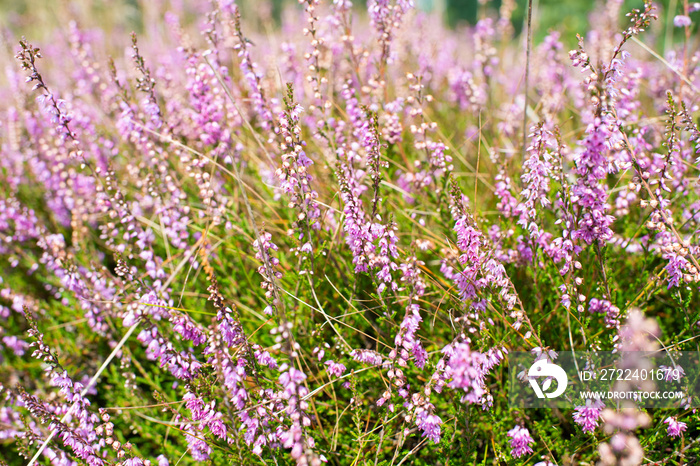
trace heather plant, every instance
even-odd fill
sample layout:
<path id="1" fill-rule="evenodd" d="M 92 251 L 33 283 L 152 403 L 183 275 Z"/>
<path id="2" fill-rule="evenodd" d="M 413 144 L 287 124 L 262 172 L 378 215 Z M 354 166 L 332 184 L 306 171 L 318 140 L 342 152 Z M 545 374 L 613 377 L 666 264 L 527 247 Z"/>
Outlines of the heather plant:
<path id="1" fill-rule="evenodd" d="M 626 369 L 646 368 L 644 361 L 629 355 L 642 351 L 700 351 L 700 247 L 696 235 L 700 227 L 700 54 L 697 30 L 699 3 L 599 2 L 590 15 L 590 29 L 570 38 L 552 30 L 532 41 L 538 11 L 519 35 L 513 22 L 516 2 L 481 2 L 478 24 L 451 29 L 409 0 L 304 0 L 284 6 L 280 27 L 272 26 L 267 2 L 138 2 L 145 28 L 133 34 L 118 16 L 96 24 L 69 6 L 56 4 L 66 22 L 40 32 L 30 24 L 39 12 L 26 10 L 22 28 L 3 32 L 4 75 L 0 95 L 0 464 L 160 466 L 187 464 L 296 465 L 506 464 L 571 465 L 695 464 L 700 459 L 699 427 L 694 397 L 672 410 L 589 400 L 570 409 L 515 409 L 508 397 L 508 354 L 529 351 L 537 360 L 556 361 L 560 351 L 615 351 Z"/>

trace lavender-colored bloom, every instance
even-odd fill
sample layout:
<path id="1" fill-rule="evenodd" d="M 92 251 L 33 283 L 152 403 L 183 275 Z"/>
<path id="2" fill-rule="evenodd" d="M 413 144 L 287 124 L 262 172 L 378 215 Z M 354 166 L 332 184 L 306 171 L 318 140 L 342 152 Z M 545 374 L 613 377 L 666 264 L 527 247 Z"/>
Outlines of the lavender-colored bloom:
<path id="1" fill-rule="evenodd" d="M 130 458 L 120 463 L 124 466 L 144 466 L 144 461 L 139 458 Z"/>
<path id="2" fill-rule="evenodd" d="M 382 365 L 383 359 L 381 355 L 374 351 L 361 349 L 359 350 L 354 350 L 350 353 L 354 360 L 367 364 L 378 366 Z"/>
<path id="3" fill-rule="evenodd" d="M 344 204 L 343 210 L 344 218 L 343 228 L 346 234 L 345 240 L 353 255 L 354 270 L 357 272 L 368 272 L 368 259 L 365 252 L 367 242 L 371 242 L 371 238 L 363 205 L 359 197 L 366 187 L 359 184 L 353 171 L 348 165 L 341 163 L 338 174 L 341 189 L 340 196 Z"/>
<path id="4" fill-rule="evenodd" d="M 690 268 L 690 264 L 688 260 L 677 254 L 671 253 L 669 261 L 665 268 L 668 272 L 668 289 L 680 286 L 685 276 L 684 272 Z"/>
<path id="5" fill-rule="evenodd" d="M 477 112 L 485 106 L 487 98 L 487 87 L 476 78 L 472 72 L 462 69 L 453 69 L 448 75 L 449 85 L 450 89 L 458 103 L 462 109 Z"/>
<path id="6" fill-rule="evenodd" d="M 259 71 L 257 63 L 252 60 L 247 39 L 243 36 L 240 23 L 240 19 L 237 6 L 233 5 L 234 10 L 235 28 L 238 42 L 234 47 L 238 52 L 238 56 L 240 59 L 240 68 L 248 85 L 250 100 L 252 104 L 254 112 L 258 115 L 260 127 L 264 130 L 269 131 L 273 125 L 273 117 L 269 107 L 269 103 L 265 96 L 262 82 L 263 74 Z"/>
<path id="7" fill-rule="evenodd" d="M 297 369 L 281 367 L 283 373 L 278 377 L 283 389 L 278 397 L 286 402 L 285 412 L 291 421 L 291 426 L 287 428 L 279 427 L 277 435 L 283 447 L 291 450 L 290 454 L 298 463 L 305 464 L 303 460 L 308 456 L 315 443 L 313 438 L 304 433 L 304 429 L 311 425 L 311 421 L 306 412 L 310 404 L 303 398 L 309 393 L 303 383 L 306 378 L 305 374 Z"/>
<path id="8" fill-rule="evenodd" d="M 678 421 L 675 416 L 670 416 L 672 417 L 667 417 L 663 422 L 668 425 L 667 430 L 667 435 L 671 437 L 676 437 L 681 435 L 687 428 L 686 423 Z"/>
<path id="9" fill-rule="evenodd" d="M 291 206 L 298 210 L 297 219 L 299 235 L 307 234 L 306 228 L 300 226 L 305 225 L 313 229 L 319 229 L 321 213 L 317 202 L 318 194 L 311 186 L 313 178 L 307 170 L 314 162 L 308 157 L 304 148 L 306 144 L 301 138 L 300 116 L 303 111 L 302 107 L 298 104 L 291 102 L 291 95 L 286 102 L 286 110 L 278 114 L 281 161 L 281 167 L 277 169 L 275 173 L 279 180 L 281 189 L 289 196 Z"/>
<path id="10" fill-rule="evenodd" d="M 44 403 L 24 391 L 19 391 L 19 398 L 32 415 L 41 419 L 41 423 L 48 423 L 51 430 L 55 432 L 62 441 L 64 445 L 68 447 L 80 458 L 92 466 L 101 466 L 106 463 L 98 456 L 100 447 L 95 427 L 99 422 L 98 416 L 89 410 L 90 402 L 83 394 L 84 388 L 81 383 L 76 383 L 60 365 L 56 357 L 44 341 L 44 336 L 39 332 L 35 322 L 29 317 L 30 329 L 29 334 L 36 340 L 29 345 L 36 348 L 32 355 L 42 360 L 48 364 L 52 385 L 56 386 L 66 402 L 66 407 L 61 409 L 65 412 L 72 411 L 71 417 L 59 420 L 55 407 Z"/>
<path id="11" fill-rule="evenodd" d="M 551 133 L 545 130 L 542 125 L 537 125 L 531 135 L 532 141 L 527 150 L 529 156 L 523 165 L 524 170 L 521 179 L 524 188 L 521 193 L 521 201 L 516 208 L 519 217 L 518 222 L 535 240 L 539 238 L 541 234 L 540 228 L 534 220 L 537 214 L 537 209 L 547 207 L 550 203 L 548 196 L 550 179 L 552 175 L 552 157 L 549 151 L 553 145 Z"/>
<path id="12" fill-rule="evenodd" d="M 187 59 L 187 66 L 185 70 L 188 80 L 186 87 L 190 94 L 190 101 L 193 111 L 193 121 L 199 134 L 199 138 L 203 144 L 210 145 L 223 144 L 220 150 L 223 154 L 231 144 L 231 136 L 226 124 L 225 117 L 227 111 L 225 98 L 212 68 L 203 61 L 201 56 L 192 53 Z M 214 63 L 214 69 L 219 68 L 220 75 L 223 68 Z M 210 51 L 206 51 L 202 56 L 211 56 Z"/>
<path id="13" fill-rule="evenodd" d="M 22 356 L 25 354 L 26 350 L 29 346 L 29 344 L 15 336 L 6 336 L 2 338 L 2 342 L 7 348 L 11 349 L 16 356 Z"/>
<path id="14" fill-rule="evenodd" d="M 192 457 L 195 461 L 205 461 L 209 459 L 212 451 L 207 442 L 196 437 L 199 436 L 190 424 L 184 426 L 185 438 L 189 446 L 189 450 Z"/>
<path id="15" fill-rule="evenodd" d="M 168 340 L 159 332 L 157 327 L 154 326 L 149 329 L 142 330 L 137 338 L 146 348 L 146 355 L 149 360 L 160 360 L 160 367 L 167 367 L 172 374 L 179 379 L 189 380 L 195 376 L 199 370 L 201 364 L 191 352 L 176 350 L 172 342 Z"/>
<path id="16" fill-rule="evenodd" d="M 620 313 L 620 309 L 609 301 L 604 299 L 593 298 L 589 302 L 588 310 L 592 313 L 605 314 L 605 323 L 609 328 L 616 327 L 619 322 L 618 318 Z"/>
<path id="17" fill-rule="evenodd" d="M 328 373 L 336 377 L 339 377 L 343 375 L 346 370 L 346 368 L 343 364 L 334 362 L 335 361 L 329 360 L 324 363 L 328 368 Z"/>
<path id="18" fill-rule="evenodd" d="M 394 259 L 399 256 L 397 245 L 396 225 L 392 222 L 385 224 L 370 221 L 364 209 L 360 196 L 366 188 L 357 179 L 358 171 L 353 169 L 351 159 L 356 156 L 353 152 L 341 150 L 339 155 L 343 155 L 345 159 L 341 161 L 338 172 L 341 188 L 341 198 L 344 203 L 343 211 L 345 215 L 343 227 L 346 234 L 345 240 L 353 254 L 353 264 L 356 272 L 366 272 L 373 271 L 380 282 L 378 289 L 379 294 L 388 286 L 393 290 L 397 290 L 398 286 L 391 273 L 399 268 Z M 378 180 L 378 173 L 373 173 L 374 179 Z M 377 139 L 375 135 L 370 137 Z"/>
<path id="19" fill-rule="evenodd" d="M 254 351 L 256 360 L 259 364 L 273 368 L 277 368 L 278 365 L 276 359 L 267 351 L 263 351 L 259 348 L 256 347 Z M 256 346 L 258 345 L 253 345 Z"/>
<path id="20" fill-rule="evenodd" d="M 499 298 L 504 302 L 506 309 L 512 310 L 516 301 L 516 297 L 512 291 L 512 285 L 501 262 L 496 259 L 489 253 L 483 233 L 476 228 L 473 219 L 465 213 L 457 217 L 454 229 L 457 234 L 457 245 L 462 253 L 458 258 L 459 262 L 465 268 L 457 274 L 444 260 L 441 270 L 447 277 L 455 281 L 463 301 L 472 301 L 471 306 L 474 311 L 479 312 L 483 307 L 483 303 L 476 299 L 479 291 L 488 287 L 497 290 Z M 519 326 L 523 322 L 519 319 L 515 324 Z"/>
<path id="21" fill-rule="evenodd" d="M 279 263 L 279 259 L 271 254 L 278 250 L 278 246 L 272 242 L 272 237 L 270 233 L 264 230 L 260 230 L 260 237 L 253 242 L 253 247 L 256 251 L 255 258 L 259 260 L 262 264 L 257 268 L 258 272 L 263 278 L 261 286 L 265 291 L 265 295 L 268 301 L 274 303 L 269 306 L 270 310 L 270 314 L 274 313 L 276 296 L 275 295 L 275 281 L 281 279 L 283 275 L 278 269 Z"/>
<path id="22" fill-rule="evenodd" d="M 510 217 L 516 214 L 515 213 L 518 205 L 517 199 L 512 195 L 512 182 L 509 176 L 505 172 L 503 168 L 495 177 L 495 189 L 494 194 L 499 200 L 497 207 L 499 211 L 506 217 Z"/>
<path id="23" fill-rule="evenodd" d="M 413 8 L 413 0 L 396 0 L 395 3 L 390 0 L 369 0 L 367 7 L 371 24 L 375 29 L 381 46 L 382 56 L 382 61 L 391 61 L 393 57 L 390 56 L 390 46 L 394 37 L 395 29 L 400 25 L 403 15 Z"/>
<path id="24" fill-rule="evenodd" d="M 510 437 L 511 455 L 516 458 L 533 452 L 533 450 L 530 446 L 534 441 L 527 428 L 517 425 L 506 434 Z"/>
<path id="25" fill-rule="evenodd" d="M 376 274 L 381 283 L 378 288 L 378 293 L 382 293 L 388 284 L 394 292 L 398 287 L 397 283 L 393 279 L 392 272 L 398 269 L 398 265 L 392 260 L 399 256 L 397 246 L 398 238 L 395 233 L 397 226 L 392 221 L 387 225 L 376 223 L 372 223 L 369 229 L 371 237 L 378 244 L 370 250 L 367 246 L 365 251 L 368 255 L 368 264 L 371 269 L 378 269 Z"/>
<path id="26" fill-rule="evenodd" d="M 576 153 L 576 171 L 579 176 L 576 184 L 572 190 L 572 201 L 581 207 L 583 213 L 579 223 L 579 228 L 573 232 L 572 239 L 582 239 L 589 244 L 596 242 L 602 245 L 612 238 L 613 233 L 610 227 L 615 218 L 608 214 L 607 193 L 602 181 L 606 178 L 608 162 L 606 155 L 608 150 L 607 143 L 612 134 L 609 128 L 610 122 L 604 120 L 600 117 L 595 117 L 593 122 L 589 125 L 586 131 L 587 135 L 582 144 L 582 148 Z"/>
<path id="27" fill-rule="evenodd" d="M 598 425 L 599 420 L 604 404 L 601 400 L 586 400 L 586 404 L 582 406 L 576 406 L 574 412 L 573 417 L 574 421 L 582 427 L 583 432 L 593 432 Z"/>
<path id="28" fill-rule="evenodd" d="M 176 333 L 180 334 L 183 339 L 191 341 L 193 345 L 198 346 L 206 341 L 206 337 L 197 324 L 190 317 L 185 314 L 178 314 L 172 313 L 169 321 L 173 324 L 172 328 Z"/>
<path id="29" fill-rule="evenodd" d="M 468 300 L 476 297 L 476 291 L 475 284 L 484 255 L 482 243 L 482 233 L 473 226 L 466 215 L 464 215 L 457 219 L 454 229 L 457 234 L 457 245 L 462 253 L 459 257 L 459 262 L 466 267 L 463 271 L 455 275 L 455 280 L 458 286 L 462 300 Z"/>
<path id="30" fill-rule="evenodd" d="M 636 362 L 641 357 L 635 352 L 656 351 L 658 348 L 658 338 L 661 333 L 659 326 L 654 318 L 646 318 L 640 310 L 636 309 L 632 309 L 629 313 L 624 325 L 619 330 L 616 345 L 623 354 L 630 357 L 632 362 Z"/>
<path id="31" fill-rule="evenodd" d="M 404 102 L 402 98 L 399 98 L 385 105 L 384 123 L 382 129 L 382 136 L 385 141 L 390 144 L 395 144 L 401 142 L 402 138 L 403 128 L 401 121 L 400 114 L 403 110 Z"/>
<path id="32" fill-rule="evenodd" d="M 450 378 L 449 387 L 463 390 L 465 393 L 462 398 L 462 402 L 475 403 L 483 402 L 482 397 L 486 394 L 485 377 L 490 370 L 501 362 L 503 355 L 498 349 L 493 349 L 486 353 L 482 353 L 471 350 L 468 343 L 464 342 L 446 346 L 443 351 L 449 358 L 447 365 L 446 375 L 449 380 Z"/>
<path id="33" fill-rule="evenodd" d="M 692 21 L 690 17 L 685 15 L 677 15 L 676 17 L 675 15 L 673 22 L 675 27 L 689 27 L 692 25 Z"/>
<path id="34" fill-rule="evenodd" d="M 412 353 L 414 357 L 414 361 L 416 366 L 420 369 L 424 368 L 428 359 L 428 354 L 426 350 L 425 350 L 420 342 L 416 342 L 412 349 Z"/>
<path id="35" fill-rule="evenodd" d="M 659 370 L 664 371 L 665 375 L 664 379 L 666 382 L 677 381 L 683 378 L 686 374 L 684 369 L 680 365 L 676 364 L 672 366 L 659 365 Z"/>
<path id="36" fill-rule="evenodd" d="M 196 424 L 192 426 L 192 430 L 203 431 L 205 427 L 208 427 L 211 433 L 216 437 L 222 439 L 227 439 L 227 428 L 222 420 L 223 414 L 215 410 L 215 402 L 206 403 L 200 398 L 188 391 L 183 398 L 188 409 L 190 410 L 192 419 Z"/>
<path id="37" fill-rule="evenodd" d="M 422 433 L 422 437 L 428 437 L 433 443 L 437 444 L 440 440 L 442 419 L 428 410 L 423 409 L 421 412 L 416 415 L 416 424 Z"/>
<path id="38" fill-rule="evenodd" d="M 408 349 L 414 348 L 414 337 L 416 330 L 417 330 L 422 319 L 419 312 L 420 308 L 416 303 L 408 305 L 406 316 L 401 325 L 399 333 L 394 341 L 398 346 L 402 346 Z"/>

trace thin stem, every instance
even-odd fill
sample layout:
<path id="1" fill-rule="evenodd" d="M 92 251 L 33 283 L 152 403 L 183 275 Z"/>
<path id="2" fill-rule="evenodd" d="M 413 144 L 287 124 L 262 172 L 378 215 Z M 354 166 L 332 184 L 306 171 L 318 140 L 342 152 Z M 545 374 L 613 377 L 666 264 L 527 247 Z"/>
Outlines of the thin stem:
<path id="1" fill-rule="evenodd" d="M 521 149 L 524 157 L 526 149 L 527 131 L 527 110 L 529 101 L 528 97 L 529 79 L 530 59 L 532 43 L 532 0 L 528 0 L 527 29 L 526 60 L 524 90 L 523 124 L 522 135 L 522 147 Z"/>
<path id="2" fill-rule="evenodd" d="M 126 333 L 113 350 L 84 388 L 80 394 L 80 399 L 82 399 L 92 387 L 96 381 L 107 367 L 129 338 L 138 327 L 138 324 L 134 324 Z M 58 429 L 53 429 L 30 461 L 27 466 L 33 466 L 37 461 L 39 457 L 56 434 Z M 68 418 L 72 416 L 80 400 L 76 400 L 65 415 L 61 419 L 61 424 L 65 423 Z"/>

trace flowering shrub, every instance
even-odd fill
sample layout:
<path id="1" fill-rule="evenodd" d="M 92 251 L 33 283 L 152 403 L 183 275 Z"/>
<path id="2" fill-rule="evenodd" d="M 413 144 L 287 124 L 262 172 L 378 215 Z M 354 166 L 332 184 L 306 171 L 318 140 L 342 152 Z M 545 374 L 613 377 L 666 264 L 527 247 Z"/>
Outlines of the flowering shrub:
<path id="1" fill-rule="evenodd" d="M 285 10 L 281 28 L 256 32 L 255 24 L 268 21 L 265 2 L 243 15 L 233 0 L 218 0 L 198 6 L 155 2 L 159 22 L 132 36 L 70 22 L 39 43 L 33 37 L 17 38 L 7 59 L 0 106 L 0 464 L 104 465 L 269 464 L 694 464 L 700 455 L 697 414 L 691 404 L 674 410 L 642 410 L 590 402 L 570 410 L 514 409 L 508 405 L 506 354 L 528 350 L 538 357 L 556 357 L 556 350 L 699 350 L 699 248 L 700 60 L 694 28 L 700 6 L 687 2 L 666 26 L 656 21 L 658 9 L 648 2 L 624 16 L 622 1 L 607 2 L 592 13 L 591 28 L 567 56 L 564 37 L 552 30 L 543 42 L 523 48 L 510 22 L 515 3 L 507 1 L 472 27 L 448 31 L 436 17 L 417 11 L 411 0 L 369 0 L 366 7 L 347 0 L 303 0 Z"/>

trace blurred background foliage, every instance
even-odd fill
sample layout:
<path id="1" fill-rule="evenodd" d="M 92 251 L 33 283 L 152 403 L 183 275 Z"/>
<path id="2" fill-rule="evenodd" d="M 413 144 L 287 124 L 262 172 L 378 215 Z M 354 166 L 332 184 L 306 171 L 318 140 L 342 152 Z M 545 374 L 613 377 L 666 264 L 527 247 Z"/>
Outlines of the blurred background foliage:
<path id="1" fill-rule="evenodd" d="M 208 6 L 206 1 L 164 0 L 0 0 L 0 25 L 13 31 L 26 31 L 28 27 L 41 29 L 66 19 L 61 17 L 67 11 L 101 25 L 115 25 L 116 21 L 123 27 L 139 32 L 148 20 L 146 12 L 154 7 L 162 11 L 168 7 L 168 3 L 179 4 L 192 4 L 193 13 Z M 557 29 L 567 36 L 588 30 L 588 15 L 597 3 L 593 0 L 533 0 L 536 24 L 536 39 L 542 39 L 550 29 Z M 481 16 L 497 14 L 502 0 L 414 0 L 420 10 L 440 13 L 450 27 L 457 27 L 462 23 L 475 24 Z M 271 18 L 278 24 L 285 4 L 296 5 L 297 0 L 237 0 L 243 11 L 262 7 L 268 10 Z M 683 0 L 661 0 L 656 3 L 664 23 L 683 11 Z M 526 15 L 527 0 L 517 0 L 517 7 L 513 15 L 513 22 L 517 32 L 522 29 Z M 642 5 L 642 0 L 625 0 L 625 11 Z M 355 0 L 356 8 L 360 11 L 364 6 L 364 2 Z"/>
<path id="2" fill-rule="evenodd" d="M 99 29 L 106 43 L 111 34 L 135 32 L 139 34 L 148 28 L 150 33 L 162 31 L 150 29 L 164 27 L 160 16 L 171 8 L 189 13 L 180 19 L 184 25 L 201 22 L 209 8 L 209 1 L 195 0 L 0 0 L 0 27 L 7 52 L 14 51 L 17 38 L 23 35 L 38 43 L 55 38 L 52 34 L 59 25 L 67 25 L 70 20 L 76 19 L 83 29 Z M 576 44 L 576 34 L 585 34 L 589 29 L 589 16 L 597 4 L 608 0 L 533 0 L 533 40 L 536 45 L 552 30 L 561 31 L 561 39 L 567 48 L 574 48 Z M 475 24 L 481 17 L 497 17 L 502 0 L 414 0 L 419 10 L 440 14 L 449 28 L 457 28 Z M 297 0 L 237 0 L 249 32 L 256 30 L 261 34 L 270 33 L 270 27 L 280 26 L 285 8 L 301 8 Z M 656 33 L 646 36 L 647 45 L 664 55 L 674 41 L 682 41 L 684 31 L 673 26 L 673 16 L 683 13 L 685 0 L 659 0 L 655 2 L 659 19 L 652 27 Z M 516 0 L 516 8 L 512 15 L 512 21 L 516 34 L 520 34 L 526 25 L 527 0 Z M 624 0 L 623 13 L 642 6 L 644 0 Z M 354 0 L 358 15 L 363 15 L 366 0 Z M 698 20 L 693 23 L 693 34 L 698 34 Z M 128 47 L 128 44 L 115 44 L 114 47 Z M 622 26 L 625 18 L 620 18 Z"/>

